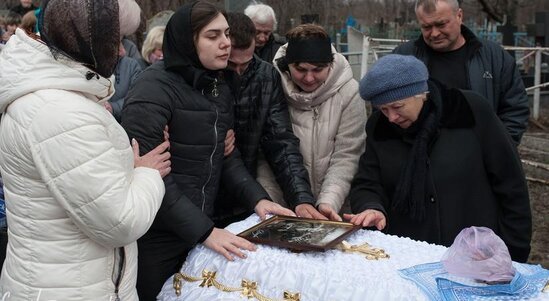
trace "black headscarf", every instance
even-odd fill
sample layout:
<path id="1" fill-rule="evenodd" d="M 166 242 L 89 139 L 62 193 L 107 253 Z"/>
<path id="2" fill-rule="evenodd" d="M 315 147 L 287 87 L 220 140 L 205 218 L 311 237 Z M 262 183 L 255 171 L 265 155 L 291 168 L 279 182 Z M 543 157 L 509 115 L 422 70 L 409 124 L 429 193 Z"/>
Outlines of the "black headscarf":
<path id="1" fill-rule="evenodd" d="M 440 95 L 440 91 L 433 82 L 429 81 L 429 95 L 428 99 L 424 104 L 417 119 L 408 129 L 400 130 L 403 136 L 413 138 L 413 145 L 407 159 L 406 163 L 401 171 L 400 177 L 395 191 L 392 208 L 402 213 L 409 215 L 413 220 L 422 221 L 425 217 L 428 182 L 429 148 L 436 137 L 439 131 L 441 111 Z"/>
<path id="2" fill-rule="evenodd" d="M 110 77 L 113 73 L 117 63 L 119 43 L 119 9 L 117 0 L 43 0 L 41 7 L 41 13 L 39 19 L 39 29 L 42 41 L 46 43 L 55 57 L 62 53 L 79 62 L 84 64 L 97 73 L 104 77 Z"/>
<path id="3" fill-rule="evenodd" d="M 163 43 L 163 48 L 164 62 L 166 69 L 182 69 L 191 66 L 198 68 L 203 68 L 198 56 L 194 43 L 191 20 L 192 7 L 197 3 L 195 2 L 182 5 L 171 17 L 166 27 Z"/>
<path id="4" fill-rule="evenodd" d="M 186 82 L 190 85 L 198 89 L 202 89 L 210 85 L 212 79 L 219 75 L 219 71 L 206 70 L 199 59 L 194 43 L 194 34 L 192 30 L 191 18 L 192 8 L 198 2 L 193 2 L 182 6 L 172 15 L 166 27 L 163 43 L 164 64 L 166 69 L 179 73 L 183 76 Z"/>

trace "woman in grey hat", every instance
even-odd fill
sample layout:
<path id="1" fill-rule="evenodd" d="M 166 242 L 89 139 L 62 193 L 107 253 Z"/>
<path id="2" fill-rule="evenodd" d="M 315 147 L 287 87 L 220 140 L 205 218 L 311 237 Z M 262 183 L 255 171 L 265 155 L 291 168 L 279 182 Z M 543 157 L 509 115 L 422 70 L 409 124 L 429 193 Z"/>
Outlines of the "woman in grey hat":
<path id="1" fill-rule="evenodd" d="M 528 192 L 518 153 L 504 127 L 481 96 L 471 91 L 444 88 L 437 83 L 428 81 L 428 72 L 424 64 L 412 56 L 388 55 L 380 59 L 370 70 L 360 82 L 360 95 L 378 109 L 367 122 L 366 150 L 360 159 L 359 170 L 352 183 L 350 198 L 353 214 L 344 216 L 353 223 L 367 227 L 373 226 L 388 233 L 448 246 L 462 229 L 471 226 L 484 226 L 490 228 L 504 240 L 514 261 L 526 262 L 530 250 L 531 230 L 531 217 Z"/>

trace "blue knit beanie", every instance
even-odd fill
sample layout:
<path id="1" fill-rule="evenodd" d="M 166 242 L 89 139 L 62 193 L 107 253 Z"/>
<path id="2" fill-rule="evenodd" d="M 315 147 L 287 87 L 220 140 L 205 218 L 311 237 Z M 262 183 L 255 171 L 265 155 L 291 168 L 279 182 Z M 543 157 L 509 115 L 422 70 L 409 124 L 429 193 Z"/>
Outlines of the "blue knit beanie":
<path id="1" fill-rule="evenodd" d="M 414 96 L 428 91 L 427 81 L 428 77 L 428 72 L 425 64 L 413 56 L 391 54 L 382 57 L 376 62 L 361 80 L 359 90 L 361 97 L 366 100 L 377 106 Z"/>

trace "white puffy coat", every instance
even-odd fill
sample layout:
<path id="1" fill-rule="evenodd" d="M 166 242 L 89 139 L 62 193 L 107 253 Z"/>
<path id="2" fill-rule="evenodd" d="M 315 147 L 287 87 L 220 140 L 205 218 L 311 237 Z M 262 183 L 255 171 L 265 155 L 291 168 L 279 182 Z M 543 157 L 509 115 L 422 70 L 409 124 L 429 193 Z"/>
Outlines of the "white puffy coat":
<path id="1" fill-rule="evenodd" d="M 358 94 L 358 82 L 354 80 L 351 68 L 346 59 L 332 48 L 334 59 L 326 81 L 313 92 L 303 92 L 292 80 L 287 72 L 281 72 L 282 83 L 285 94 L 289 103 L 289 110 L 295 135 L 300 139 L 300 151 L 303 156 L 305 166 L 309 173 L 312 191 L 318 205 L 322 203 L 329 204 L 336 212 L 340 210 L 350 190 L 350 183 L 358 169 L 358 161 L 365 148 L 365 125 L 367 120 L 365 102 Z M 282 194 L 270 171 L 263 169 L 268 165 L 262 164 L 258 169 L 258 181 L 263 185 L 274 200 L 279 202 Z M 287 43 L 279 49 L 274 60 L 275 67 L 280 71 L 276 65 L 276 60 L 286 54 Z"/>
<path id="2" fill-rule="evenodd" d="M 0 169 L 4 182 L 8 227 L 8 247 L 0 281 L 0 297 L 4 300 L 117 300 L 138 300 L 135 288 L 137 268 L 137 247 L 135 241 L 148 230 L 162 201 L 165 187 L 158 171 L 147 168 L 134 168 L 133 153 L 126 133 L 102 104 L 114 93 L 112 80 L 97 76 L 85 79 L 90 69 L 61 56 L 55 61 L 46 45 L 28 36 L 19 28 L 0 54 L 0 110 L 3 114 L 0 126 Z M 121 250 L 126 255 L 122 262 Z M 120 284 L 116 287 L 117 278 Z"/>

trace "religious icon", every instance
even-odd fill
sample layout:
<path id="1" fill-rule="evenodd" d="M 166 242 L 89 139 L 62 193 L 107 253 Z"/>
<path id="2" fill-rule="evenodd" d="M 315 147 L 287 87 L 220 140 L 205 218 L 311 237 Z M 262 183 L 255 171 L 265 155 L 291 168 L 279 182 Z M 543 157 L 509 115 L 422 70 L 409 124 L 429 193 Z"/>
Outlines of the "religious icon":
<path id="1" fill-rule="evenodd" d="M 323 251 L 333 248 L 346 237 L 360 228 L 350 223 L 311 219 L 294 217 L 282 216 L 276 215 L 253 227 L 244 231 L 238 235 L 250 241 L 280 247 L 287 248 L 293 251 Z"/>

